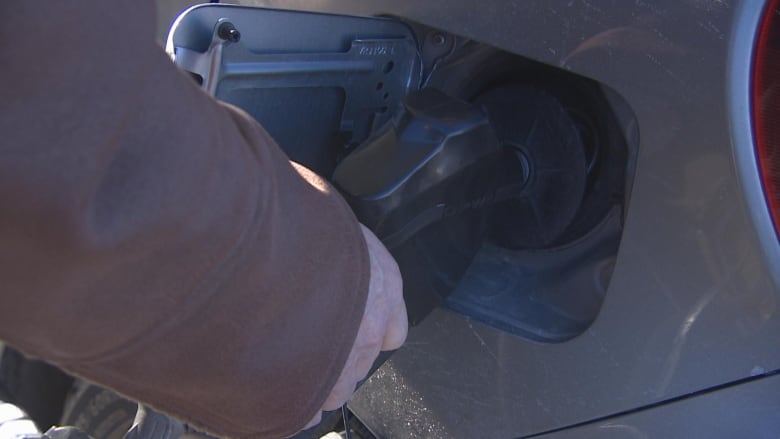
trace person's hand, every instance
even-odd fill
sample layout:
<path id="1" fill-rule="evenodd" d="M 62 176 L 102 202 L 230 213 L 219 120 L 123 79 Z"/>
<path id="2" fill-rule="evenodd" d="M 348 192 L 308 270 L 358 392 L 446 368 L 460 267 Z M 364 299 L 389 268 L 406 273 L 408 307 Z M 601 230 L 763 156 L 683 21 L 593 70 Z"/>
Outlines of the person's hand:
<path id="1" fill-rule="evenodd" d="M 398 349 L 405 341 L 408 329 L 408 321 L 402 291 L 402 279 L 396 262 L 385 247 L 369 229 L 361 225 L 370 258 L 370 280 L 366 305 L 361 323 L 351 351 L 344 368 L 331 392 L 322 407 L 322 411 L 331 411 L 340 408 L 352 397 L 358 382 L 365 378 L 381 351 Z M 322 412 L 319 412 L 305 428 L 308 429 L 320 423 Z"/>

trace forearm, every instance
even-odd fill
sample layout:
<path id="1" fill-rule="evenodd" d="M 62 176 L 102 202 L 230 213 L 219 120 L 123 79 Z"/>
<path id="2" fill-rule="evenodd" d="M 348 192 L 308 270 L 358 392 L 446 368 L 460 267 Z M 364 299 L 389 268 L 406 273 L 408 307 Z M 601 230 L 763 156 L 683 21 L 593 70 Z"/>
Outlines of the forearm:
<path id="1" fill-rule="evenodd" d="M 36 6 L 22 0 L 3 2 L 0 15 L 10 20 L 1 32 L 30 35 L 22 43 L 0 46 L 3 71 L 0 172 L 0 276 L 4 282 L 0 301 L 0 336 L 23 350 L 231 437 L 291 433 L 314 414 L 341 370 L 362 314 L 368 280 L 366 250 L 358 226 L 345 204 L 325 183 L 301 169 L 296 170 L 257 124 L 241 112 L 215 103 L 180 74 L 153 42 L 153 13 L 149 2 L 52 2 Z"/>

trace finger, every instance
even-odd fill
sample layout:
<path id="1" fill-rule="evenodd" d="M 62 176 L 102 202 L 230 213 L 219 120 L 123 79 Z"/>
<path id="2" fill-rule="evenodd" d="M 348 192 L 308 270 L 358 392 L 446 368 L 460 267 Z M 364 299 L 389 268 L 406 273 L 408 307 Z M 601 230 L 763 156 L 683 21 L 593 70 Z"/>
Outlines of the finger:
<path id="1" fill-rule="evenodd" d="M 384 351 L 395 350 L 400 348 L 406 340 L 408 333 L 408 319 L 405 305 L 402 303 L 392 311 L 389 317 L 387 329 L 383 340 L 381 350 Z"/>
<path id="2" fill-rule="evenodd" d="M 332 411 L 341 407 L 349 401 L 354 393 L 356 386 L 353 375 L 350 373 L 348 379 L 336 386 L 323 404 L 322 410 L 327 411 Z"/>
<path id="3" fill-rule="evenodd" d="M 382 343 L 382 351 L 399 349 L 405 341 L 408 333 L 408 320 L 406 307 L 403 298 L 403 293 L 402 280 L 399 272 L 396 276 L 389 277 L 388 288 L 387 292 L 388 296 L 388 306 L 389 310 L 387 318 L 387 325 Z"/>
<path id="4" fill-rule="evenodd" d="M 370 349 L 363 350 L 358 357 L 355 367 L 354 378 L 356 382 L 359 382 L 366 378 L 374 364 L 380 353 L 380 345 L 377 343 Z"/>
<path id="5" fill-rule="evenodd" d="M 323 404 L 322 409 L 326 411 L 331 411 L 337 409 L 345 404 L 351 397 L 355 390 L 354 369 L 357 358 L 357 352 L 353 349 L 349 356 L 345 365 L 336 383 Z"/>
<path id="6" fill-rule="evenodd" d="M 317 413 L 312 419 L 303 429 L 303 430 L 307 430 L 316 426 L 321 423 L 322 417 L 322 411 L 318 411 Z"/>

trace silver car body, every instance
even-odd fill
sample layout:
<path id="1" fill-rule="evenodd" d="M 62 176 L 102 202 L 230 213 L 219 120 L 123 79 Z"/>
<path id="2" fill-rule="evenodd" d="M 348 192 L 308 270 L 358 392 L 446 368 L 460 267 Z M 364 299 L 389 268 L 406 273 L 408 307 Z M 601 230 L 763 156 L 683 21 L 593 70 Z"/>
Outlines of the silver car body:
<path id="1" fill-rule="evenodd" d="M 759 0 L 616 1 L 612 0 L 426 0 L 269 0 L 236 2 L 266 7 L 361 15 L 386 15 L 416 22 L 592 78 L 615 91 L 626 101 L 636 120 L 633 139 L 638 154 L 616 267 L 600 313 L 588 330 L 570 341 L 544 344 L 509 334 L 444 309 L 437 309 L 410 333 L 408 342 L 361 389 L 350 407 L 378 437 L 708 437 L 776 437 L 780 432 L 780 342 L 780 247 L 766 206 L 756 164 L 750 116 L 750 71 L 756 31 L 765 3 Z"/>

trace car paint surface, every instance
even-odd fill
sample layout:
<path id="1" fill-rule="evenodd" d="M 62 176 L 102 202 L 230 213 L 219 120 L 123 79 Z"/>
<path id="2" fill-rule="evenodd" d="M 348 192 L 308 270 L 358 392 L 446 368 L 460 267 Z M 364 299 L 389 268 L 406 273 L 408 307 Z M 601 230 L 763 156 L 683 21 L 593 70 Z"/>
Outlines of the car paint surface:
<path id="1" fill-rule="evenodd" d="M 539 439 L 649 439 L 653 438 L 722 439 L 744 438 L 759 439 L 775 439 L 780 428 L 780 376 L 776 375 L 748 383 L 641 411 L 546 435 L 539 436 Z"/>
<path id="2" fill-rule="evenodd" d="M 381 437 L 511 437 L 528 436 L 616 414 L 780 369 L 779 247 L 760 196 L 750 140 L 748 86 L 752 41 L 764 1 L 689 0 L 681 1 L 555 0 L 501 1 L 429 0 L 425 2 L 405 0 L 269 0 L 244 2 L 269 7 L 367 15 L 384 14 L 405 18 L 467 37 L 596 79 L 619 93 L 630 104 L 638 122 L 638 158 L 618 261 L 600 315 L 583 335 L 562 344 L 540 344 L 512 336 L 440 308 L 411 332 L 407 343 L 360 391 L 350 408 Z M 775 406 L 780 398 L 777 392 L 747 393 Z"/>

